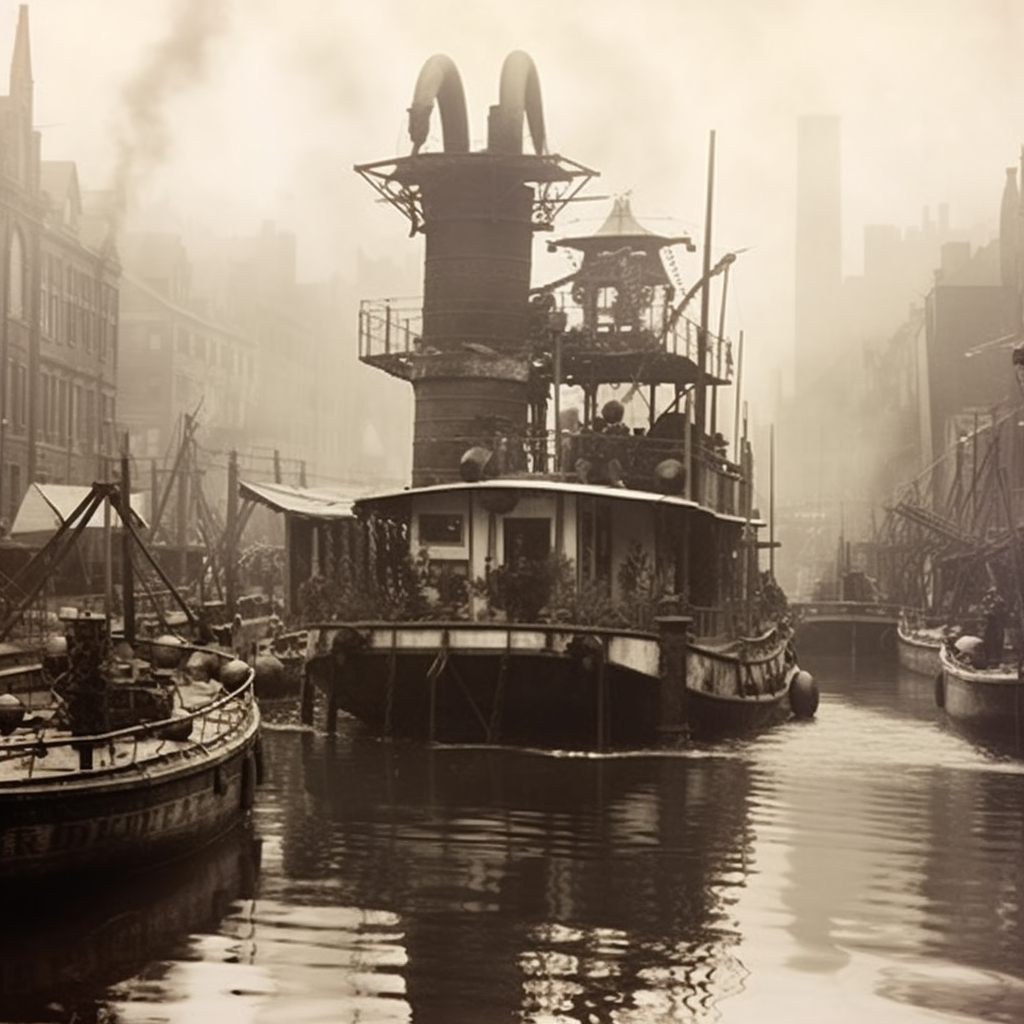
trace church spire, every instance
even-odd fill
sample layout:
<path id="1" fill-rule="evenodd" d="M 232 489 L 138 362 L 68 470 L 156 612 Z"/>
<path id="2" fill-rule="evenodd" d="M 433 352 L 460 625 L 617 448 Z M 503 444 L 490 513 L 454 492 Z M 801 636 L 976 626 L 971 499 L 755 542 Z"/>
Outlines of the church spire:
<path id="1" fill-rule="evenodd" d="M 27 102 L 30 110 L 33 84 L 30 47 L 28 6 L 22 3 L 19 7 L 19 14 L 10 72 L 10 95 Z"/>

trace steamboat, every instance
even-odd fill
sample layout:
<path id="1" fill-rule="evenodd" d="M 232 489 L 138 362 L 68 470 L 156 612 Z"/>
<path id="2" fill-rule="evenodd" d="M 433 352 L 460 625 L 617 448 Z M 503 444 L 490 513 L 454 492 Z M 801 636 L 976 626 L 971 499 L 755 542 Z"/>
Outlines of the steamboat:
<path id="1" fill-rule="evenodd" d="M 596 233 L 551 241 L 548 250 L 568 256 L 575 268 L 547 284 L 531 285 L 533 240 L 597 172 L 548 151 L 537 70 L 528 54 L 513 52 L 501 68 L 498 104 L 489 109 L 487 146 L 471 153 L 462 82 L 452 60 L 436 54 L 421 69 L 409 114 L 410 155 L 357 166 L 356 171 L 426 239 L 423 304 L 364 300 L 360 312 L 360 359 L 412 384 L 415 401 L 412 487 L 361 498 L 354 509 L 366 532 L 361 559 L 339 559 L 308 622 L 302 717 L 311 720 L 317 694 L 325 698 L 329 729 L 340 710 L 355 716 L 376 733 L 435 741 L 596 748 L 653 745 L 678 736 L 708 737 L 762 728 L 791 715 L 813 716 L 818 703 L 814 681 L 796 663 L 785 596 L 760 565 L 758 531 L 767 525 L 754 503 L 753 453 L 745 422 L 731 445 L 717 429 L 717 394 L 733 377 L 732 345 L 709 329 L 709 285 L 736 257 L 730 253 L 712 266 L 710 233 L 715 138 L 710 136 L 707 219 L 700 274 L 688 289 L 677 283 L 676 255 L 698 252 L 691 238 L 662 236 L 641 226 L 622 197 Z M 440 111 L 444 148 L 424 152 L 434 107 Z M 686 314 L 699 296 L 700 321 Z M 523 152 L 527 127 L 534 151 Z"/>

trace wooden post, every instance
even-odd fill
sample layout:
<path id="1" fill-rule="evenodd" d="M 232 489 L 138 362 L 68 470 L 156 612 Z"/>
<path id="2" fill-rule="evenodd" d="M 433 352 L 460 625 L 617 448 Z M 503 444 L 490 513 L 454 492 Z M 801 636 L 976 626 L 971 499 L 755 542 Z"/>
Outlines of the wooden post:
<path id="1" fill-rule="evenodd" d="M 687 665 L 688 634 L 693 621 L 691 617 L 675 614 L 658 616 L 655 621 L 659 632 L 660 710 L 659 731 L 668 734 L 685 732 L 688 726 Z"/>
<path id="2" fill-rule="evenodd" d="M 104 613 L 107 619 L 108 627 L 113 615 L 113 588 L 112 565 L 112 523 L 110 501 L 106 499 L 103 503 L 104 514 L 103 527 L 104 588 Z"/>
<path id="3" fill-rule="evenodd" d="M 562 436 L 560 395 L 562 378 L 562 333 L 559 329 L 555 334 L 554 339 L 553 399 L 554 421 L 554 470 L 557 475 L 563 471 L 562 460 Z"/>
<path id="4" fill-rule="evenodd" d="M 188 561 L 187 557 L 188 539 L 189 475 L 187 468 L 189 461 L 187 453 L 183 453 L 176 485 L 177 489 L 177 520 L 176 541 L 178 549 L 179 567 L 178 583 L 182 587 L 188 582 Z M 183 439 L 182 444 L 191 447 L 191 416 L 186 413 Z"/>
<path id="5" fill-rule="evenodd" d="M 437 675 L 432 672 L 429 679 L 429 709 L 428 732 L 428 738 L 431 743 L 435 742 L 436 730 L 436 691 Z"/>
<path id="6" fill-rule="evenodd" d="M 314 685 L 311 680 L 307 671 L 304 669 L 302 675 L 300 690 L 300 719 L 303 725 L 313 725 L 314 696 L 315 697 Z"/>
<path id="7" fill-rule="evenodd" d="M 691 392 L 685 395 L 684 402 L 684 482 L 685 487 L 684 496 L 689 500 L 696 496 L 693 479 L 694 469 L 692 453 L 693 445 L 693 433 L 691 425 Z"/>
<path id="8" fill-rule="evenodd" d="M 134 581 L 132 563 L 132 533 L 128 526 L 131 516 L 130 491 L 129 434 L 126 432 L 123 437 L 121 464 L 120 496 L 122 521 L 121 525 L 122 601 L 124 639 L 131 646 L 136 640 L 135 623 Z"/>
<path id="9" fill-rule="evenodd" d="M 770 427 L 769 464 L 769 538 L 770 542 L 769 555 L 769 570 L 773 581 L 775 577 L 775 497 L 774 493 L 775 459 L 774 423 Z"/>
<path id="10" fill-rule="evenodd" d="M 736 378 L 734 384 L 734 424 L 733 428 L 734 462 L 739 463 L 741 459 L 740 436 L 740 413 L 743 361 L 744 333 L 741 329 L 739 334 L 738 343 Z"/>
<path id="11" fill-rule="evenodd" d="M 228 466 L 228 480 L 227 507 L 225 529 L 225 562 L 224 566 L 225 584 L 225 594 L 228 616 L 233 618 L 236 612 L 237 600 L 238 514 L 238 451 L 232 450 L 229 455 Z"/>
<path id="12" fill-rule="evenodd" d="M 718 335 L 715 346 L 715 358 L 716 378 L 722 378 L 722 348 L 724 340 L 725 317 L 728 289 L 729 274 L 731 263 L 726 263 L 723 274 L 723 287 L 720 301 Z M 711 403 L 710 426 L 709 433 L 713 434 L 717 433 L 717 407 L 718 387 L 717 382 L 712 390 Z M 705 289 L 710 288 L 710 282 L 706 282 Z"/>
<path id="13" fill-rule="evenodd" d="M 332 736 L 336 735 L 337 729 L 338 703 L 334 680 L 332 677 L 328 694 L 326 717 L 326 730 L 328 735 Z"/>
<path id="14" fill-rule="evenodd" d="M 393 727 L 393 713 L 394 695 L 397 667 L 397 629 L 392 628 L 391 643 L 388 660 L 388 673 L 384 728 L 384 737 L 391 740 Z"/>
<path id="15" fill-rule="evenodd" d="M 150 468 L 150 474 L 151 484 L 150 523 L 151 527 L 155 525 L 154 522 L 156 510 L 160 507 L 160 495 L 159 472 L 156 460 L 152 458 Z M 155 537 L 151 534 L 150 541 L 154 541 Z"/>

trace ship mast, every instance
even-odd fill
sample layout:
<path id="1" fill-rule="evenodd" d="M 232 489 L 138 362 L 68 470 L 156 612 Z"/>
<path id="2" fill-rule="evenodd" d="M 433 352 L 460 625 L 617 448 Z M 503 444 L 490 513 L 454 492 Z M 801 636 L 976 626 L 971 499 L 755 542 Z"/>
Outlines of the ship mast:
<path id="1" fill-rule="evenodd" d="M 711 130 L 709 140 L 707 186 L 701 280 L 703 284 L 701 291 L 701 306 L 698 342 L 697 376 L 695 386 L 695 421 L 697 438 L 702 441 L 706 432 L 706 408 L 708 329 L 710 295 L 712 215 L 715 153 L 715 131 Z M 699 493 L 694 496 L 699 500 L 701 496 Z"/>

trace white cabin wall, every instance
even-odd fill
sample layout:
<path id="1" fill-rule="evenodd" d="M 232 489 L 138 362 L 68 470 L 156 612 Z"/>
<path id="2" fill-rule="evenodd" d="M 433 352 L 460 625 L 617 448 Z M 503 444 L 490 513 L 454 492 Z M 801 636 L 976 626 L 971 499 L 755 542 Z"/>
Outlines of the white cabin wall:
<path id="1" fill-rule="evenodd" d="M 487 571 L 488 541 L 493 536 L 493 559 L 491 565 L 495 568 L 503 563 L 505 542 L 504 529 L 505 515 L 493 514 L 493 535 L 489 521 L 491 516 L 477 492 L 463 492 L 417 495 L 414 501 L 411 522 L 412 553 L 414 557 L 425 547 L 432 562 L 455 561 L 467 563 L 469 580 L 484 579 Z M 540 518 L 549 520 L 549 542 L 552 553 L 558 550 L 556 534 L 558 496 L 552 492 L 520 496 L 515 508 L 507 514 L 508 518 Z M 420 517 L 424 515 L 457 515 L 463 517 L 464 529 L 461 543 L 425 543 L 420 533 Z M 562 550 L 577 572 L 578 500 L 577 495 L 563 495 Z M 474 596 L 471 600 L 473 618 L 479 618 L 485 610 L 486 599 Z"/>

